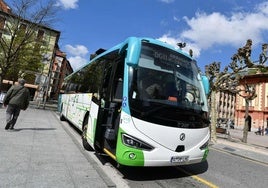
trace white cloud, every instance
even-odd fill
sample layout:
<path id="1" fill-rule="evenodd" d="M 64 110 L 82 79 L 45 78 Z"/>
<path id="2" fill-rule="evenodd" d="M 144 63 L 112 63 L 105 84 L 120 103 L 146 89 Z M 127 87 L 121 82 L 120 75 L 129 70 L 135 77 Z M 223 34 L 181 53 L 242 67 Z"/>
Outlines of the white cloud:
<path id="1" fill-rule="evenodd" d="M 246 13 L 238 13 L 234 14 L 229 18 L 219 13 L 213 13 L 209 15 L 205 14 L 197 14 L 196 17 L 190 19 L 186 17 L 184 18 L 190 29 L 186 30 L 181 33 L 181 37 L 188 39 L 195 42 L 201 49 L 206 49 L 211 47 L 216 44 L 228 44 L 236 47 L 244 44 L 247 39 L 250 38 L 256 43 L 260 42 L 262 39 L 262 31 L 268 30 L 268 25 L 266 24 L 268 21 L 268 16 L 261 13 L 254 13 L 250 14 Z"/>
<path id="2" fill-rule="evenodd" d="M 87 47 L 86 47 L 82 45 L 76 45 L 75 47 L 71 45 L 66 45 L 65 47 L 66 51 L 72 55 L 79 56 L 85 56 L 88 52 L 88 51 Z"/>
<path id="3" fill-rule="evenodd" d="M 175 1 L 176 0 L 159 0 L 162 2 L 167 3 L 171 3 Z"/>
<path id="4" fill-rule="evenodd" d="M 175 16 L 173 18 L 174 21 L 179 22 L 180 22 L 180 18 L 179 18 Z"/>
<path id="5" fill-rule="evenodd" d="M 256 12 L 260 11 L 265 14 L 268 14 L 268 1 L 261 3 L 260 4 L 256 6 Z"/>
<path id="6" fill-rule="evenodd" d="M 72 66 L 73 69 L 75 70 L 87 63 L 89 60 L 85 57 L 87 56 L 89 51 L 88 50 L 85 46 L 81 45 L 71 46 L 73 45 L 65 45 L 65 49 L 68 55 L 70 55 L 70 57 L 67 57 L 67 58 Z"/>
<path id="7" fill-rule="evenodd" d="M 167 34 L 163 35 L 160 39 L 167 40 L 172 43 L 176 45 L 176 42 L 184 41 L 193 49 L 196 56 L 198 57 L 201 51 L 211 48 L 215 45 L 230 45 L 236 47 L 240 47 L 245 44 L 246 40 L 250 38 L 253 40 L 253 45 L 256 45 L 264 40 L 264 32 L 268 30 L 268 2 L 264 2 L 264 3 L 257 5 L 253 11 L 254 12 L 242 12 L 232 13 L 229 17 L 217 12 L 209 14 L 203 13 L 196 13 L 195 17 L 190 18 L 186 17 L 183 18 L 188 26 L 189 28 L 180 33 L 178 37 Z"/>
<path id="8" fill-rule="evenodd" d="M 172 45 L 173 46 L 177 47 L 178 49 L 177 43 L 182 42 L 184 42 L 184 40 L 180 38 L 174 38 L 169 35 L 171 34 L 165 34 L 167 35 L 163 35 L 160 39 L 159 37 L 158 40 L 165 42 Z M 200 48 L 194 43 L 189 43 L 189 41 L 184 49 L 183 47 L 183 51 L 187 53 L 189 53 L 189 50 L 192 49 L 194 53 L 193 54 L 194 58 L 196 58 L 200 56 Z"/>
<path id="9" fill-rule="evenodd" d="M 70 56 L 72 57 L 67 57 L 67 58 L 69 61 L 74 71 L 76 70 L 87 63 L 88 63 L 88 59 L 84 58 L 80 56 Z"/>
<path id="10" fill-rule="evenodd" d="M 58 0 L 56 5 L 59 6 L 61 6 L 65 9 L 76 9 L 78 6 L 78 0 Z"/>

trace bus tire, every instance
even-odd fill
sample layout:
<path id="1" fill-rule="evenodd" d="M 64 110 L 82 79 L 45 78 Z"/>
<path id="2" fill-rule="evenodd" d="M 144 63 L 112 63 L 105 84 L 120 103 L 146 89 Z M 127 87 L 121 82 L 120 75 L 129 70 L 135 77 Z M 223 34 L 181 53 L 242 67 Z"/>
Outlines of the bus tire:
<path id="1" fill-rule="evenodd" d="M 62 107 L 61 105 L 60 116 L 60 120 L 62 121 L 66 121 L 66 119 L 63 114 L 62 111 Z"/>
<path id="2" fill-rule="evenodd" d="M 60 119 L 61 121 L 65 121 L 66 120 L 64 116 L 63 117 L 62 113 L 60 113 Z"/>
<path id="3" fill-rule="evenodd" d="M 83 125 L 82 138 L 82 143 L 85 150 L 89 151 L 93 151 L 93 149 L 88 142 L 86 138 L 86 135 L 88 127 L 88 116 L 86 116 L 86 117 L 83 124 L 85 125 Z"/>

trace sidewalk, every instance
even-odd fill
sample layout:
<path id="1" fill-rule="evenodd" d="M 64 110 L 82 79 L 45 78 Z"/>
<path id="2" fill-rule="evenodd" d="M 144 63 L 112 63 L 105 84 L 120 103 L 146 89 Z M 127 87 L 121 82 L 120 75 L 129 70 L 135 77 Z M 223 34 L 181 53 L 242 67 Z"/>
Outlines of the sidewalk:
<path id="1" fill-rule="evenodd" d="M 226 135 L 221 134 L 217 134 L 217 143 L 211 145 L 211 147 L 231 154 L 243 157 L 247 159 L 248 159 L 268 165 L 268 135 L 260 136 L 261 135 L 256 135 L 254 131 L 250 132 L 248 132 L 247 143 L 243 143 L 242 141 L 243 135 L 243 130 L 234 129 L 230 129 L 230 138 Z"/>
<path id="2" fill-rule="evenodd" d="M 5 125 L 5 109 L 0 107 L 0 119 L 1 123 L 0 132 L 0 188 L 23 187 L 25 188 L 48 187 L 70 188 L 79 187 L 96 187 L 100 188 L 105 187 L 115 187 L 115 185 L 100 168 L 86 157 L 85 152 L 81 147 L 76 144 L 67 131 L 59 121 L 54 111 L 32 108 L 32 107 L 25 111 L 22 110 L 14 131 L 8 131 L 4 129 Z"/>

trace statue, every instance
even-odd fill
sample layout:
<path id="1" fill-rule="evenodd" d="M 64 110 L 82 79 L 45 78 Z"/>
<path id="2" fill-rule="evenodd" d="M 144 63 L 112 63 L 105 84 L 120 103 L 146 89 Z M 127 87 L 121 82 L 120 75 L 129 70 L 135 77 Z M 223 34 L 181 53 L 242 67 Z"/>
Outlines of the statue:
<path id="1" fill-rule="evenodd" d="M 190 57 L 193 57 L 193 50 L 191 49 L 190 48 L 189 53 Z"/>
<path id="2" fill-rule="evenodd" d="M 262 53 L 260 55 L 259 60 L 259 64 L 261 65 L 265 65 L 263 64 L 267 61 L 268 57 L 267 56 L 268 44 L 266 43 L 262 45 Z"/>
<path id="3" fill-rule="evenodd" d="M 241 48 L 238 49 L 238 53 L 237 54 L 238 58 L 240 61 L 241 64 L 243 59 L 244 59 L 244 62 L 248 68 L 250 68 L 254 65 L 251 61 L 250 59 L 251 55 L 251 51 L 252 41 L 251 39 L 248 39 L 245 46 Z"/>

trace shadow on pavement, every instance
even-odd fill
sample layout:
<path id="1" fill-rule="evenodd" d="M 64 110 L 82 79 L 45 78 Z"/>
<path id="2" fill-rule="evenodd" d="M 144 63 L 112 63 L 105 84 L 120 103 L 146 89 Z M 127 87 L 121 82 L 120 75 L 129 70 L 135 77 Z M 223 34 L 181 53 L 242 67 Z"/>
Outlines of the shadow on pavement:
<path id="1" fill-rule="evenodd" d="M 171 167 L 124 167 L 119 169 L 119 170 L 123 175 L 125 179 L 127 179 L 137 181 L 159 180 L 164 179 L 170 179 L 188 177 L 192 175 L 195 175 L 200 174 L 206 172 L 208 168 L 208 164 L 207 161 L 197 164 L 179 166 Z"/>
<path id="2" fill-rule="evenodd" d="M 8 130 L 11 131 L 21 131 L 26 130 L 41 131 L 45 131 L 56 130 L 56 128 L 15 128 L 12 130 Z"/>

